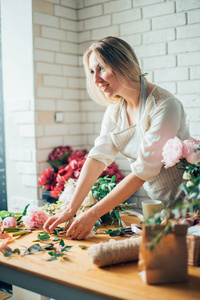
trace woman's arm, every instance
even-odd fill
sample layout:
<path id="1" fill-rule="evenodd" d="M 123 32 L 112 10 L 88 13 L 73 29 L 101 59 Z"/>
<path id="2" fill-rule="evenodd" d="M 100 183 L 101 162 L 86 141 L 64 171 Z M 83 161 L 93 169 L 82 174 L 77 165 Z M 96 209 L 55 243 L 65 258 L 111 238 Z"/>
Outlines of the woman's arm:
<path id="1" fill-rule="evenodd" d="M 98 219 L 103 215 L 108 212 L 115 207 L 126 200 L 143 185 L 144 181 L 137 177 L 134 173 L 131 173 L 123 179 L 110 193 L 86 212 L 76 217 L 71 224 L 72 225 L 68 228 L 67 235 L 75 239 L 83 239 L 87 237 L 95 223 L 97 219 Z"/>
<path id="2" fill-rule="evenodd" d="M 84 164 L 81 173 L 77 182 L 77 186 L 73 195 L 72 201 L 70 203 L 67 207 L 67 208 L 51 217 L 46 221 L 44 225 L 44 229 L 48 232 L 52 232 L 55 227 L 59 224 L 63 223 L 72 219 L 76 213 L 76 212 L 98 178 L 104 169 L 105 167 L 104 163 L 92 158 L 88 158 Z"/>

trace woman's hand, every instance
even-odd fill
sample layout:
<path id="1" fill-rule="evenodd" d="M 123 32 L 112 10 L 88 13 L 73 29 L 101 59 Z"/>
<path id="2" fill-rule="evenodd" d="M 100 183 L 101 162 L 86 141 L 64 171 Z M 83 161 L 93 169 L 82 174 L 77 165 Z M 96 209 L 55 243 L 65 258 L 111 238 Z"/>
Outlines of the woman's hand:
<path id="1" fill-rule="evenodd" d="M 91 211 L 87 211 L 78 215 L 72 222 L 67 225 L 67 231 L 66 235 L 67 237 L 71 237 L 73 239 L 81 240 L 86 238 L 88 236 L 92 229 L 96 221 L 96 218 L 89 212 Z"/>
<path id="2" fill-rule="evenodd" d="M 72 218 L 73 220 L 74 214 L 71 208 L 67 207 L 67 208 L 57 213 L 49 218 L 48 219 L 45 223 L 43 227 L 45 231 L 47 231 L 49 233 L 53 232 L 53 231 L 57 226 L 58 225 L 65 222 L 70 221 L 71 221 Z"/>

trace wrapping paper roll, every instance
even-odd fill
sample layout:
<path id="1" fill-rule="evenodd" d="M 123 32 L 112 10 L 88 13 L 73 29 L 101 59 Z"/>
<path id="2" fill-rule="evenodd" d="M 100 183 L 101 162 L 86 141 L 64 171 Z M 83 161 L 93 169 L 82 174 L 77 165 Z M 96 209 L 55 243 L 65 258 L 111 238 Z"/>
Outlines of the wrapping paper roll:
<path id="1" fill-rule="evenodd" d="M 141 237 L 133 237 L 128 239 L 119 241 L 111 240 L 109 242 L 105 243 L 101 243 L 92 245 L 88 250 L 88 252 L 91 262 L 100 267 L 126 262 L 138 260 L 139 254 L 139 250 L 141 242 Z"/>

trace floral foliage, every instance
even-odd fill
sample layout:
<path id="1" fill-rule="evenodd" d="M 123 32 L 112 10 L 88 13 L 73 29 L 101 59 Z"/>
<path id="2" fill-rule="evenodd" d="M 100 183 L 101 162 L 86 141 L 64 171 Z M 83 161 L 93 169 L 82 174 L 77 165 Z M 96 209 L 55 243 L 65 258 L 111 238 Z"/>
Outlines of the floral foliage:
<path id="1" fill-rule="evenodd" d="M 82 150 L 73 150 L 71 146 L 58 146 L 49 154 L 49 158 L 48 162 L 52 165 L 53 169 L 51 168 L 45 170 L 38 178 L 38 185 L 43 186 L 47 190 L 49 190 L 52 197 L 58 198 L 65 188 L 65 184 L 70 178 L 76 180 L 78 179 L 82 168 L 86 160 L 88 152 L 86 149 Z M 100 177 L 109 176 L 110 178 L 115 174 L 115 182 L 119 183 L 124 177 L 117 165 L 114 162 L 103 171 Z"/>

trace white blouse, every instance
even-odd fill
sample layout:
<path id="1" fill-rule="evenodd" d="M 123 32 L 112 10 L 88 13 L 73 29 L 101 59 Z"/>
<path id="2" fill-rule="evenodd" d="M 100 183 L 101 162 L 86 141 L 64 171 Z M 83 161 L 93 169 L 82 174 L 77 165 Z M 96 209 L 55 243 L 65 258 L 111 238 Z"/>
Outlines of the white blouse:
<path id="1" fill-rule="evenodd" d="M 119 152 L 129 159 L 132 172 L 141 179 L 149 182 L 148 187 L 146 184 L 146 189 L 151 197 L 151 190 L 158 190 L 162 185 L 167 187 L 170 177 L 172 186 L 175 178 L 179 182 L 171 189 L 177 188 L 182 179 L 177 172 L 175 167 L 168 169 L 163 168 L 162 157 L 162 149 L 167 140 L 176 136 L 183 140 L 191 138 L 189 132 L 186 122 L 186 116 L 181 102 L 170 93 L 159 86 L 155 86 L 147 98 L 147 99 L 140 99 L 139 116 L 138 122 L 135 125 L 129 126 L 126 110 L 125 100 L 121 105 L 117 104 L 110 104 L 105 112 L 99 137 L 95 140 L 95 144 L 89 153 L 89 157 L 94 158 L 104 163 L 106 167 L 113 162 Z M 155 186 L 154 182 L 159 180 L 159 184 Z M 162 193 L 164 194 L 164 188 Z M 166 193 L 167 188 L 165 188 Z"/>

